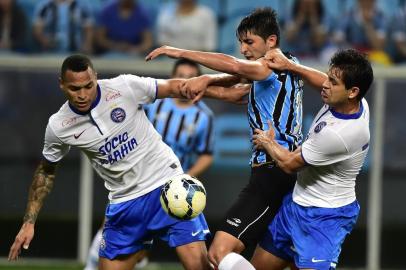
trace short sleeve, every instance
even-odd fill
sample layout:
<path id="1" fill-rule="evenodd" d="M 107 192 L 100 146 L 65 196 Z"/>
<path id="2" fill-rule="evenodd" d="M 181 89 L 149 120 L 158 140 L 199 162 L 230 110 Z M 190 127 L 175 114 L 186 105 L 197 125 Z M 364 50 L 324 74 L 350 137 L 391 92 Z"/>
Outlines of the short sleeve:
<path id="1" fill-rule="evenodd" d="M 69 151 L 70 150 L 70 146 L 65 144 L 57 137 L 52 129 L 48 123 L 45 134 L 44 145 L 42 153 L 45 159 L 50 162 L 53 163 L 60 161 Z"/>
<path id="2" fill-rule="evenodd" d="M 157 96 L 158 85 L 156 79 L 148 77 L 141 77 L 134 75 L 123 75 L 125 81 L 135 98 L 138 103 L 142 105 L 145 104 L 153 103 L 155 100 Z"/>
<path id="3" fill-rule="evenodd" d="M 334 131 L 330 128 L 324 128 L 320 133 L 314 134 L 307 139 L 302 145 L 302 156 L 306 163 L 310 165 L 317 166 L 323 166 L 332 164 L 343 160 L 348 157 L 348 151 L 346 146 L 342 138 Z"/>

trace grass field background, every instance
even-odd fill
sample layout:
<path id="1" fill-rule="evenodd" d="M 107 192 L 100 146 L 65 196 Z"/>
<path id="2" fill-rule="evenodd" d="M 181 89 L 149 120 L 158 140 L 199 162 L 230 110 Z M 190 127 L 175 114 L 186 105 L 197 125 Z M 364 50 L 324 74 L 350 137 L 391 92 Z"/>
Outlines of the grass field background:
<path id="1" fill-rule="evenodd" d="M 16 262 L 9 262 L 5 259 L 0 259 L 0 270 L 83 270 L 84 266 L 73 261 L 46 260 L 23 260 Z M 152 262 L 146 266 L 143 270 L 181 270 L 183 269 L 181 265 L 177 263 L 158 263 Z"/>

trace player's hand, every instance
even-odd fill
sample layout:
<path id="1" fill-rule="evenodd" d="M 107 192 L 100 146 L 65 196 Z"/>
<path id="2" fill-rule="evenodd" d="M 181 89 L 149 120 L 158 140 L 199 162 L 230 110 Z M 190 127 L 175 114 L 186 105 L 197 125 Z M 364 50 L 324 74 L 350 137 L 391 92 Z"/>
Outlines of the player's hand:
<path id="1" fill-rule="evenodd" d="M 194 103 L 198 101 L 203 97 L 206 90 L 209 84 L 209 79 L 207 76 L 203 75 L 202 76 L 191 78 L 184 81 L 181 86 L 181 91 L 182 95 L 187 97 L 188 99 L 192 99 Z"/>
<path id="2" fill-rule="evenodd" d="M 271 145 L 274 140 L 275 136 L 275 132 L 273 128 L 272 124 L 268 119 L 268 122 L 269 130 L 265 131 L 259 129 L 255 129 L 254 131 L 253 138 L 254 147 L 257 149 L 265 149 L 266 147 L 266 145 Z"/>
<path id="3" fill-rule="evenodd" d="M 184 50 L 164 45 L 154 50 L 148 54 L 145 58 L 146 61 L 148 61 L 152 60 L 157 57 L 161 55 L 165 55 L 172 58 L 180 58 L 180 53 Z"/>
<path id="4" fill-rule="evenodd" d="M 248 95 L 251 88 L 251 84 L 237 84 L 235 85 L 224 89 L 223 96 L 223 100 L 240 105 L 244 105 L 248 103 Z"/>
<path id="5" fill-rule="evenodd" d="M 17 260 L 21 252 L 21 248 L 28 249 L 31 241 L 33 239 L 34 235 L 34 224 L 26 222 L 22 225 L 22 226 L 19 232 L 16 237 L 14 242 L 11 247 L 9 252 L 8 259 L 9 261 L 16 260 Z"/>
<path id="6" fill-rule="evenodd" d="M 280 49 L 272 49 L 268 51 L 267 52 L 264 58 L 266 61 L 269 68 L 273 70 L 290 70 L 289 66 L 291 65 L 291 61 L 284 55 Z"/>

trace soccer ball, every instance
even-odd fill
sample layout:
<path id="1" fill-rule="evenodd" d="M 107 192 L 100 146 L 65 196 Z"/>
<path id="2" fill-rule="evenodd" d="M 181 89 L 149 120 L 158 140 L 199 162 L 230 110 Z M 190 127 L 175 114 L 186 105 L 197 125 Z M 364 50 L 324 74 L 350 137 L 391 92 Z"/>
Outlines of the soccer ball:
<path id="1" fill-rule="evenodd" d="M 202 183 L 194 177 L 186 174 L 182 174 L 174 177 L 167 182 L 163 187 L 161 191 L 160 200 L 162 206 L 166 213 L 175 218 L 183 220 L 189 220 L 195 217 L 201 213 L 205 207 L 206 203 L 206 192 Z"/>

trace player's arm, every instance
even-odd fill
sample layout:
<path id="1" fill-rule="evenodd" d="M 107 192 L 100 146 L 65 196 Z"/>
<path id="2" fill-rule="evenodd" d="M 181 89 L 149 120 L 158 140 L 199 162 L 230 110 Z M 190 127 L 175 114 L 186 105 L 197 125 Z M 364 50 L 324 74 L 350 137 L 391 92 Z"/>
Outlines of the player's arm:
<path id="1" fill-rule="evenodd" d="M 245 97 L 249 93 L 250 85 L 244 85 L 240 84 L 231 87 L 211 86 L 208 87 L 204 94 L 205 97 L 217 99 L 233 103 L 242 104 L 246 104 Z M 183 79 L 170 79 L 166 80 L 157 80 L 157 88 L 158 86 L 157 94 L 157 98 L 175 97 L 182 98 L 187 97 L 186 93 L 182 92 L 181 85 L 187 80 Z"/>
<path id="2" fill-rule="evenodd" d="M 168 46 L 163 46 L 156 49 L 146 56 L 146 60 L 149 61 L 161 55 L 165 55 L 174 58 L 185 58 L 194 61 L 211 69 L 226 73 L 243 77 L 250 80 L 254 80 L 258 81 L 263 80 L 269 76 L 273 71 L 262 61 L 254 61 L 239 59 L 232 56 L 220 53 L 205 52 L 199 51 L 185 50 Z"/>
<path id="3" fill-rule="evenodd" d="M 23 224 L 10 249 L 8 260 L 16 260 L 21 252 L 21 247 L 27 250 L 34 235 L 34 227 L 37 217 L 45 199 L 52 189 L 53 188 L 57 165 L 56 163 L 51 163 L 45 160 L 42 160 L 35 171 L 29 191 L 28 201 L 26 211 L 23 220 Z"/>
<path id="4" fill-rule="evenodd" d="M 271 49 L 266 53 L 265 58 L 269 67 L 274 70 L 287 70 L 293 72 L 301 77 L 312 86 L 318 90 L 321 91 L 323 83 L 328 79 L 327 74 L 316 69 L 302 65 L 293 61 L 289 59 L 278 49 Z"/>
<path id="5" fill-rule="evenodd" d="M 266 150 L 276 163 L 284 172 L 289 173 L 293 173 L 299 170 L 304 167 L 306 163 L 301 154 L 301 147 L 298 147 L 295 151 L 291 152 L 286 149 L 279 144 L 275 139 L 275 134 L 273 129 L 271 123 L 269 123 L 270 128 L 268 131 L 264 131 L 256 129 L 253 136 L 253 142 L 256 148 Z"/>
<path id="6" fill-rule="evenodd" d="M 188 170 L 187 174 L 197 177 L 209 168 L 213 161 L 213 156 L 210 154 L 202 154 L 201 156 L 200 154 L 193 166 Z"/>

